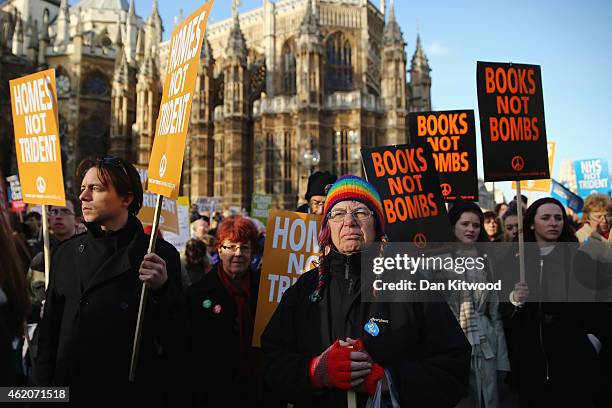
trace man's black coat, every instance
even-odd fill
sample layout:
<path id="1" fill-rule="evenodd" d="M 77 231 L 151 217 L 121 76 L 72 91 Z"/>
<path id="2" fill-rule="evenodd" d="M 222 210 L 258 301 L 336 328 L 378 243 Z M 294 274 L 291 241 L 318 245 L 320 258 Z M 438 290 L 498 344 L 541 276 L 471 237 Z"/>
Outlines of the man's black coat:
<path id="1" fill-rule="evenodd" d="M 130 384 L 128 377 L 141 291 L 139 268 L 148 247 L 150 237 L 144 234 L 140 221 L 131 215 L 121 234 L 125 234 L 124 241 L 107 259 L 99 260 L 99 253 L 92 253 L 93 248 L 100 248 L 100 231 L 88 225 L 88 231 L 61 244 L 53 254 L 44 314 L 40 326 L 38 355 L 34 367 L 34 383 L 38 385 L 69 386 L 71 403 L 75 406 L 90 406 L 119 401 L 136 406 L 160 406 L 170 400 L 177 400 L 177 388 L 181 385 L 180 366 L 183 358 L 176 353 L 186 350 L 186 319 L 180 279 L 180 260 L 177 250 L 162 239 L 158 238 L 155 253 L 165 260 L 168 274 L 168 281 L 158 291 L 149 291 L 135 382 Z M 102 265 L 98 268 L 92 266 L 94 258 Z"/>

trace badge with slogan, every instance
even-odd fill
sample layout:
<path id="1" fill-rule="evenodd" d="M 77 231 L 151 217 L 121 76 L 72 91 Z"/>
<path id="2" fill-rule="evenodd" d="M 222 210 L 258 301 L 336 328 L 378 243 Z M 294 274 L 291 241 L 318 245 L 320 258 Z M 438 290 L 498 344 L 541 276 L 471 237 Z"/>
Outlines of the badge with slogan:
<path id="1" fill-rule="evenodd" d="M 380 331 L 378 326 L 375 322 L 371 321 L 369 321 L 365 324 L 364 329 L 365 331 L 372 336 L 375 337 L 379 334 Z"/>

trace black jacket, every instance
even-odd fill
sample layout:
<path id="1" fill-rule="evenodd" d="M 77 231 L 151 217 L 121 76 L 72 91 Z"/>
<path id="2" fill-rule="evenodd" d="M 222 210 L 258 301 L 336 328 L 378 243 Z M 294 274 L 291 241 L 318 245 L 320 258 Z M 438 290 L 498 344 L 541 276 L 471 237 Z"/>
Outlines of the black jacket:
<path id="1" fill-rule="evenodd" d="M 185 330 L 186 320 L 180 280 L 180 260 L 177 250 L 162 239 L 158 239 L 155 253 L 165 260 L 168 274 L 168 281 L 158 291 L 149 291 L 135 382 L 130 384 L 128 377 L 142 284 L 139 279 L 139 268 L 149 244 L 149 236 L 144 234 L 141 222 L 131 215 L 126 226 L 109 239 L 110 234 L 103 234 L 96 225 L 88 225 L 88 231 L 64 242 L 57 247 L 52 257 L 50 284 L 47 292 L 44 315 L 40 325 L 38 356 L 35 361 L 33 378 L 35 385 L 70 386 L 70 402 L 75 406 L 102 405 L 119 401 L 129 404 L 161 406 L 168 400 L 177 400 L 181 357 L 175 354 L 185 350 L 186 343 Z M 100 253 L 109 253 L 108 259 L 100 259 Z M 106 244 L 115 246 L 106 249 Z"/>
<path id="2" fill-rule="evenodd" d="M 597 303 L 569 302 L 575 297 L 576 283 L 573 278 L 575 269 L 591 269 L 584 258 L 577 256 L 578 244 L 561 243 L 546 257 L 533 252 L 533 247 L 526 247 L 525 273 L 530 295 L 523 306 L 515 307 L 507 301 L 502 307 L 513 380 L 517 386 L 522 403 L 531 406 L 590 406 L 599 380 L 598 355 L 586 334 L 593 333 L 602 339 L 601 330 L 605 327 L 592 316 L 598 307 Z M 513 270 L 518 283 L 518 257 L 508 256 L 500 262 L 500 269 Z M 504 276 L 512 276 L 512 272 L 504 272 Z M 560 301 L 565 297 L 567 301 Z"/>
<path id="3" fill-rule="evenodd" d="M 275 405 L 263 387 L 262 374 L 262 358 L 260 349 L 251 346 L 248 351 L 248 359 L 241 361 L 240 340 L 240 333 L 238 317 L 238 307 L 222 283 L 218 275 L 218 264 L 212 270 L 186 290 L 186 297 L 189 325 L 189 369 L 190 393 L 193 405 L 197 407 L 260 407 L 271 408 Z M 250 269 L 250 312 L 254 321 L 258 296 L 259 274 L 257 270 Z M 246 337 L 252 338 L 252 331 Z"/>
<path id="4" fill-rule="evenodd" d="M 365 303 L 361 301 L 359 275 L 359 256 L 346 257 L 333 252 L 324 261 L 323 266 L 331 271 L 323 292 L 321 301 L 314 303 L 309 299 L 317 284 L 318 268 L 305 273 L 297 282 L 284 293 L 282 300 L 262 336 L 262 345 L 265 356 L 265 379 L 272 390 L 297 407 L 346 407 L 346 392 L 336 389 L 312 390 L 308 376 L 310 362 L 338 338 L 359 337 L 374 360 L 390 371 L 399 395 L 400 405 L 410 407 L 453 407 L 467 390 L 471 348 L 448 306 L 440 301 L 428 303 Z M 364 325 L 374 318 L 381 332 L 376 337 L 366 333 Z M 358 406 L 364 406 L 368 396 L 358 393 Z M 349 273 L 348 279 L 344 279 L 347 269 Z"/>

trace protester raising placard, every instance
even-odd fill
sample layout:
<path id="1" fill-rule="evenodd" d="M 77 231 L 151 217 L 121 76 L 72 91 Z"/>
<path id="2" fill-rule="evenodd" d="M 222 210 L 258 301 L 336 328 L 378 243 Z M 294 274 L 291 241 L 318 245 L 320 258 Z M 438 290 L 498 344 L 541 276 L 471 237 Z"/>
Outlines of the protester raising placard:
<path id="1" fill-rule="evenodd" d="M 549 172 L 542 86 L 540 66 L 508 63 L 479 62 L 477 64 L 477 87 L 485 181 L 533 180 L 550 178 Z"/>
<path id="2" fill-rule="evenodd" d="M 386 234 L 390 241 L 401 242 L 413 242 L 420 247 L 425 247 L 428 242 L 448 242 L 450 238 L 450 227 L 447 214 L 429 144 L 416 143 L 409 145 L 388 146 L 362 149 L 362 156 L 366 175 L 369 182 L 375 186 L 381 197 L 386 224 Z"/>
<path id="3" fill-rule="evenodd" d="M 410 113 L 409 118 L 411 141 L 415 143 L 425 140 L 430 144 L 439 178 L 441 191 L 445 201 L 454 201 L 458 199 L 478 201 L 478 187 L 474 115 L 473 110 L 463 110 L 461 111 L 450 111 Z"/>

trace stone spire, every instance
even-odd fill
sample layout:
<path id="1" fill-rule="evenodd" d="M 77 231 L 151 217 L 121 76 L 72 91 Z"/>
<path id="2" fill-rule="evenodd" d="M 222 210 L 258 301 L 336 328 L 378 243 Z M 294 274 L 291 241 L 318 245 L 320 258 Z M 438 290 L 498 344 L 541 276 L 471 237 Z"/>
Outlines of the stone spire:
<path id="1" fill-rule="evenodd" d="M 420 36 L 420 34 L 417 34 L 416 47 L 415 52 L 412 58 L 411 67 L 411 72 L 418 72 L 428 74 L 431 70 L 429 65 L 428 60 L 422 47 Z"/>
<path id="2" fill-rule="evenodd" d="M 246 42 L 245 38 L 240 26 L 238 8 L 238 0 L 233 0 L 232 10 L 233 16 L 233 26 L 230 32 L 228 40 L 227 52 L 226 54 L 228 58 L 235 57 L 246 60 L 247 51 Z"/>
<path id="3" fill-rule="evenodd" d="M 152 11 L 145 24 L 145 51 L 144 49 L 145 56 L 151 53 L 155 54 L 157 53 L 157 49 L 162 39 L 163 27 L 161 18 L 158 11 L 158 4 L 157 0 L 153 0 Z"/>
<path id="4" fill-rule="evenodd" d="M 316 4 L 312 3 L 316 0 L 308 0 L 305 14 L 301 22 L 300 27 L 300 35 L 320 36 L 321 35 L 319 23 L 318 18 L 316 11 Z"/>
<path id="5" fill-rule="evenodd" d="M 205 34 L 203 41 L 201 50 L 200 59 L 203 59 L 207 61 L 212 61 L 213 59 L 213 54 L 211 45 L 208 39 L 208 37 L 206 33 Z"/>
<path id="6" fill-rule="evenodd" d="M 140 28 L 137 33 L 136 48 L 135 58 L 137 63 L 139 64 L 143 61 L 144 57 L 144 50 L 145 34 L 144 29 Z"/>
<path id="7" fill-rule="evenodd" d="M 125 31 L 124 46 L 127 59 L 129 63 L 133 63 L 135 54 L 134 45 L 136 40 L 137 32 L 135 12 L 135 7 L 134 0 L 131 0 L 130 3 L 126 20 L 125 25 Z"/>
<path id="8" fill-rule="evenodd" d="M 427 111 L 431 110 L 431 77 L 430 75 L 431 69 L 421 43 L 420 35 L 417 35 L 416 45 L 416 49 L 411 61 L 410 76 L 410 111 Z"/>
<path id="9" fill-rule="evenodd" d="M 114 45 L 117 50 L 122 49 L 124 45 L 123 41 L 122 28 L 121 18 L 120 14 L 117 15 L 116 30 L 115 37 L 113 41 Z"/>
<path id="10" fill-rule="evenodd" d="M 67 46 L 70 39 L 70 15 L 67 0 L 61 0 L 60 6 L 57 18 L 57 34 L 55 40 L 55 44 L 61 46 Z"/>
<path id="11" fill-rule="evenodd" d="M 23 26 L 23 22 L 20 13 L 17 12 L 16 14 L 15 31 L 13 37 L 12 48 L 12 52 L 14 55 L 21 56 L 23 53 L 23 45 L 24 37 Z"/>
<path id="12" fill-rule="evenodd" d="M 392 45 L 399 45 L 403 46 L 404 42 L 403 35 L 401 29 L 398 24 L 395 17 L 394 4 L 393 0 L 390 0 L 389 11 L 389 18 L 387 23 L 385 26 L 383 34 L 383 43 L 385 46 Z"/>
<path id="13" fill-rule="evenodd" d="M 44 11 L 43 17 L 41 31 L 39 35 L 39 45 L 38 66 L 45 67 L 47 63 L 46 56 L 47 49 L 50 43 L 49 28 L 49 14 L 47 10 Z"/>

